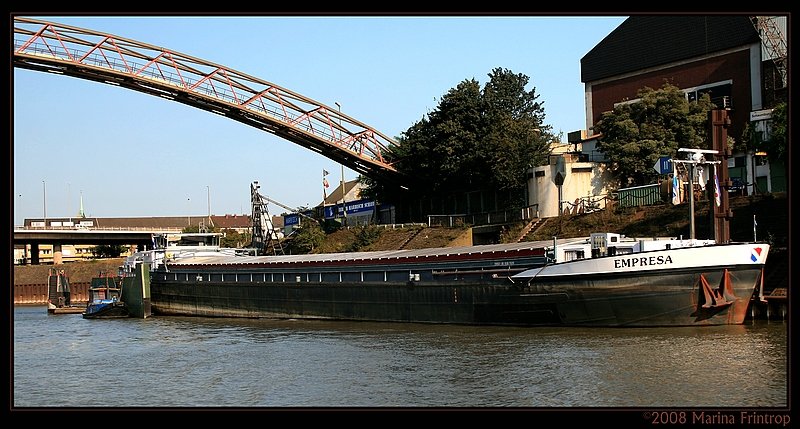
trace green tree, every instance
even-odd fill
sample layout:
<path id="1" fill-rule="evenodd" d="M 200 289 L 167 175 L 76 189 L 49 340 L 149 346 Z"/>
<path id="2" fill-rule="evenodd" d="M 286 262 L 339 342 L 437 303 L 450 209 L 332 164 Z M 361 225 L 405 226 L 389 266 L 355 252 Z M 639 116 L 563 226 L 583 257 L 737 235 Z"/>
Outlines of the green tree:
<path id="1" fill-rule="evenodd" d="M 714 108 L 707 93 L 695 102 L 689 102 L 679 88 L 666 82 L 660 89 L 644 88 L 639 91 L 637 101 L 618 105 L 612 111 L 604 112 L 594 129 L 603 134 L 597 146 L 610 161 L 610 171 L 620 186 L 637 186 L 651 183 L 659 176 L 652 167 L 659 157 L 677 155 L 677 148 L 708 148 L 707 134 L 709 111 Z"/>
<path id="2" fill-rule="evenodd" d="M 97 245 L 92 248 L 92 254 L 97 258 L 115 258 L 120 257 L 120 255 L 128 250 L 128 246 L 118 245 Z"/>
<path id="3" fill-rule="evenodd" d="M 785 163 L 786 159 L 787 139 L 787 104 L 783 102 L 775 106 L 772 113 L 772 119 L 771 130 L 769 138 L 760 143 L 759 149 L 767 152 L 767 156 L 770 163 Z"/>
<path id="4" fill-rule="evenodd" d="M 496 68 L 489 75 L 490 79 L 483 91 L 483 109 L 487 124 L 484 140 L 480 146 L 484 151 L 481 167 L 488 170 L 489 182 L 491 186 L 501 190 L 522 188 L 525 184 L 525 175 L 529 167 L 540 165 L 546 161 L 549 153 L 549 142 L 554 140 L 550 125 L 544 125 L 545 115 L 543 103 L 539 101 L 534 87 L 530 91 L 525 89 L 529 82 L 529 77 L 522 74 L 514 74 L 509 70 Z"/>
<path id="5" fill-rule="evenodd" d="M 304 254 L 313 253 L 315 249 L 319 247 L 324 241 L 326 236 L 320 225 L 314 222 L 306 222 L 296 233 L 293 239 L 290 240 L 288 245 L 290 254 Z"/>
<path id="6" fill-rule="evenodd" d="M 552 127 L 544 124 L 545 113 L 535 89 L 526 90 L 530 77 L 496 67 L 489 75 L 489 79 L 483 89 L 475 79 L 464 80 L 441 97 L 437 107 L 415 123 L 396 139 L 398 143 L 386 156 L 409 181 L 413 199 L 446 196 L 450 194 L 478 190 L 499 190 L 520 189 L 524 186 L 527 167 L 544 163 L 549 152 L 549 143 L 554 137 L 550 131 Z M 369 179 L 361 178 L 367 188 L 363 195 L 385 202 L 397 202 L 397 191 Z"/>
<path id="7" fill-rule="evenodd" d="M 399 144 L 395 149 L 394 155 L 398 158 L 397 168 L 414 180 L 414 189 L 426 194 L 448 192 L 464 183 L 470 183 L 478 178 L 481 172 L 471 167 L 476 163 L 477 151 L 484 126 L 481 110 L 481 96 L 479 83 L 473 79 L 463 81 L 441 98 L 438 108 L 410 127 L 398 140 Z"/>
<path id="8" fill-rule="evenodd" d="M 221 247 L 234 248 L 241 248 L 247 246 L 249 246 L 252 241 L 251 234 L 250 232 L 241 233 L 233 229 L 225 229 L 218 231 L 216 227 L 214 232 L 223 232 L 223 236 L 221 237 L 220 242 Z"/>
<path id="9" fill-rule="evenodd" d="M 366 226 L 362 226 L 354 228 L 353 231 L 356 239 L 344 250 L 348 252 L 355 252 L 366 248 L 379 239 L 383 231 L 373 225 Z"/>

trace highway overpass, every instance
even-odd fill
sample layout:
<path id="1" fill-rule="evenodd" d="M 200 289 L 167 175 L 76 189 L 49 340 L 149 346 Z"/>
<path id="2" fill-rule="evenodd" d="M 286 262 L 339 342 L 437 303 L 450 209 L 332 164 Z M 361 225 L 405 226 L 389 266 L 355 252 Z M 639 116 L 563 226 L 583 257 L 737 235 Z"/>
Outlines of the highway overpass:
<path id="1" fill-rule="evenodd" d="M 61 245 L 117 245 L 136 246 L 140 251 L 152 247 L 153 235 L 176 232 L 173 230 L 141 229 L 134 230 L 112 229 L 46 229 L 42 228 L 34 229 L 14 229 L 13 238 L 13 245 L 31 245 L 31 265 L 39 265 L 39 245 L 53 245 L 53 264 L 61 264 Z"/>

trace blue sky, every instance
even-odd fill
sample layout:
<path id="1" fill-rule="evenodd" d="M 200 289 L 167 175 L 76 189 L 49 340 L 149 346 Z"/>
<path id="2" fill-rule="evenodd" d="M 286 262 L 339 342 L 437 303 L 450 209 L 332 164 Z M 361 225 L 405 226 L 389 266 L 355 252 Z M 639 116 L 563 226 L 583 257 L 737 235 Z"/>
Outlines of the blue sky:
<path id="1" fill-rule="evenodd" d="M 623 16 L 425 17 L 35 17 L 41 19 L 107 33 L 166 48 L 221 65 L 273 83 L 332 107 L 339 102 L 342 112 L 394 138 L 437 105 L 437 99 L 463 80 L 475 78 L 483 85 L 491 69 L 501 67 L 530 77 L 529 89 L 535 88 L 544 104 L 547 124 L 563 134 L 585 128 L 584 87 L 580 80 L 580 59 L 624 20 Z M 125 89 L 74 78 L 26 70 L 13 69 L 13 200 L 15 225 L 27 218 L 72 216 L 78 213 L 81 194 L 87 216 L 122 217 L 206 215 L 209 199 L 212 214 L 249 213 L 249 184 L 258 179 L 264 194 L 289 206 L 315 206 L 323 199 L 322 169 L 332 173 L 328 181 L 339 182 L 342 167 L 329 159 L 273 135 L 202 110 Z M 355 172 L 345 168 L 345 180 L 355 179 Z M 280 214 L 284 209 L 270 205 L 271 214 Z"/>

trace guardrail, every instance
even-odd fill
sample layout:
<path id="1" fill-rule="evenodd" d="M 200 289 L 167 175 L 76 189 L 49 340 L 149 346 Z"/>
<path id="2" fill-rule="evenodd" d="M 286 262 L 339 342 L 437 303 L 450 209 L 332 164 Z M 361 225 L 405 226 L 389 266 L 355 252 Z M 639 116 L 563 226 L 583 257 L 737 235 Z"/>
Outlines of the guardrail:
<path id="1" fill-rule="evenodd" d="M 428 215 L 428 226 L 445 226 L 449 227 L 462 226 L 477 226 L 499 224 L 527 220 L 538 217 L 538 204 L 518 209 L 470 214 L 432 215 Z"/>

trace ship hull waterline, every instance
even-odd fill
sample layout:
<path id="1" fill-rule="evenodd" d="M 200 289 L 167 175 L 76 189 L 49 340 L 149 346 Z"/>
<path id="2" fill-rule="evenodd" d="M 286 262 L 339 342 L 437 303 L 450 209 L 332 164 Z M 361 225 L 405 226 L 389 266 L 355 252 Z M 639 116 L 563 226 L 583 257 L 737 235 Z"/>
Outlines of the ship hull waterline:
<path id="1" fill-rule="evenodd" d="M 103 303 L 97 304 L 93 303 L 88 305 L 86 309 L 83 313 L 83 318 L 88 319 L 99 319 L 122 318 L 126 318 L 130 317 L 129 311 L 123 303 L 116 302 L 114 303 Z"/>

